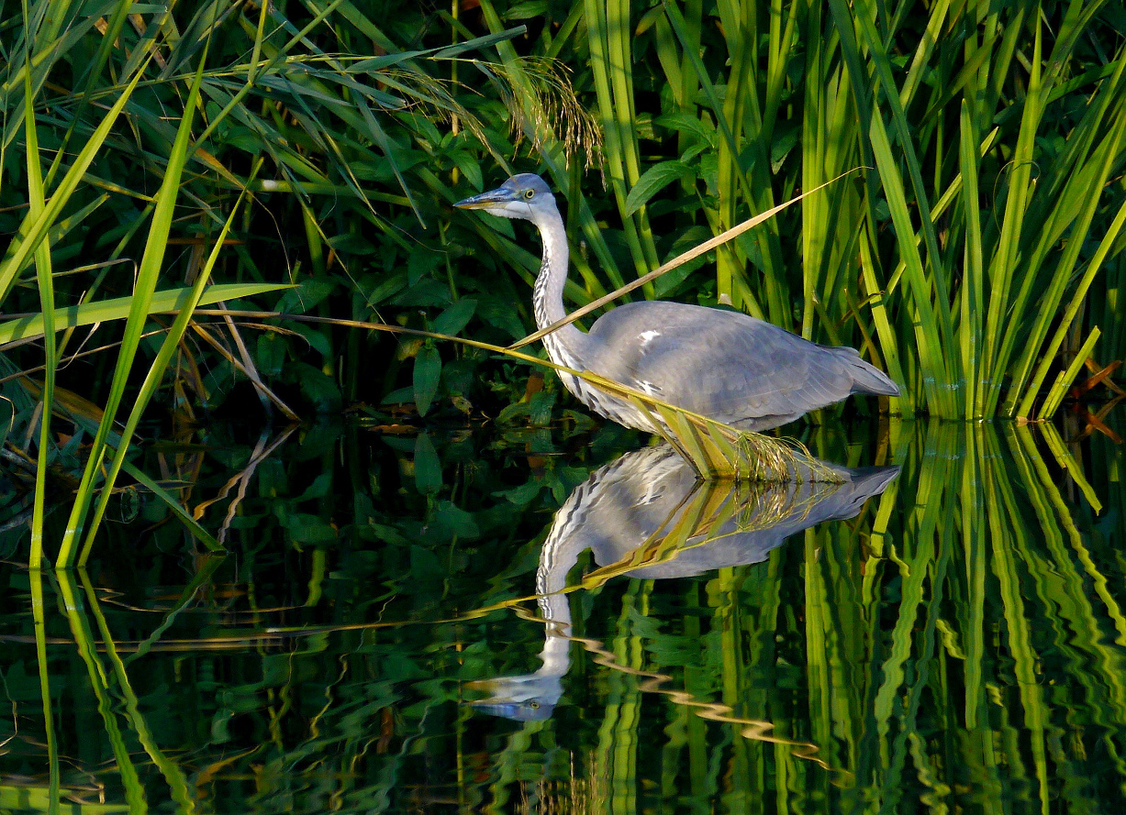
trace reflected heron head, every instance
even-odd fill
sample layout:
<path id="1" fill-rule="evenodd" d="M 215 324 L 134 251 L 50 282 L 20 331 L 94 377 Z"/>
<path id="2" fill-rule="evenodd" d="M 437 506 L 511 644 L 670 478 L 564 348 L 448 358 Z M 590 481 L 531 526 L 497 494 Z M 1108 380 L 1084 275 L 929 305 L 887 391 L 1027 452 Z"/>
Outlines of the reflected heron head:
<path id="1" fill-rule="evenodd" d="M 562 677 L 558 675 L 532 674 L 491 678 L 465 683 L 468 689 L 488 693 L 486 698 L 469 703 L 474 709 L 487 714 L 517 721 L 542 721 L 550 718 L 562 694 Z"/>

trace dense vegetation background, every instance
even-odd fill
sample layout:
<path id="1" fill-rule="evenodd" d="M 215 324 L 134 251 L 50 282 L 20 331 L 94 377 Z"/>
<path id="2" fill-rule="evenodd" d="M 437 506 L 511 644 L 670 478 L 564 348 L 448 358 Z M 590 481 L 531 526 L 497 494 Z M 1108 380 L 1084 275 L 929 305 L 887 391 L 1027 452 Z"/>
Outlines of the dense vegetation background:
<path id="1" fill-rule="evenodd" d="M 1055 427 L 964 419 L 1051 416 L 1090 358 L 1105 366 L 1126 352 L 1121 312 L 1125 19 L 1121 4 L 1101 2 L 551 2 L 177 2 L 30 0 L 0 5 L 0 453 L 1 679 L 10 714 L 0 719 L 0 808 L 155 808 L 414 811 L 442 793 L 465 809 L 506 811 L 590 785 L 611 788 L 616 812 L 682 799 L 682 808 L 788 812 L 894 810 L 898 803 L 1022 812 L 1102 811 L 1126 780 L 1121 447 L 1092 443 L 1075 456 Z M 572 304 L 587 302 L 705 239 L 842 173 L 850 174 L 708 257 L 659 279 L 644 295 L 739 307 L 820 341 L 855 345 L 905 386 L 892 411 L 962 421 L 802 426 L 811 447 L 838 464 L 899 463 L 901 476 L 854 521 L 810 530 L 759 562 L 688 579 L 604 581 L 590 561 L 572 603 L 578 643 L 563 705 L 551 721 L 492 723 L 464 705 L 468 682 L 534 670 L 544 634 L 533 600 L 550 516 L 620 444 L 619 429 L 594 422 L 537 369 L 481 349 L 351 325 L 349 319 L 506 345 L 532 329 L 528 298 L 540 251 L 529 227 L 453 210 L 449 205 L 518 171 L 540 171 L 560 193 L 573 242 Z M 15 569 L 11 562 L 85 562 L 100 524 L 93 572 Z M 365 416 L 380 433 L 321 420 L 348 412 Z M 841 410 L 874 412 L 876 404 L 853 400 Z"/>
<path id="2" fill-rule="evenodd" d="M 160 420 L 159 435 L 223 410 L 303 417 L 357 407 L 381 422 L 485 415 L 542 424 L 562 410 L 585 423 L 551 381 L 536 395 L 526 366 L 444 342 L 247 313 L 264 312 L 377 322 L 507 344 L 530 331 L 529 286 L 539 251 L 526 228 L 451 210 L 449 204 L 519 171 L 540 171 L 560 193 L 574 244 L 573 303 L 586 302 L 732 225 L 845 172 L 852 173 L 709 256 L 660 279 L 645 295 L 732 305 L 820 341 L 853 345 L 906 386 L 893 411 L 950 418 L 1050 416 L 1088 359 L 1120 359 L 1126 345 L 1119 303 L 1126 196 L 1121 175 L 1126 134 L 1123 10 L 1106 2 L 983 3 L 709 2 L 456 2 L 452 5 L 368 2 L 182 2 L 168 5 L 40 0 L 2 9 L 0 232 L 10 236 L 0 266 L 4 447 L 39 483 L 33 537 L 42 538 L 42 504 L 51 473 L 82 473 L 60 559 L 73 558 L 77 540 L 97 526 L 110 493 L 96 488 L 130 465 L 142 416 Z M 235 314 L 195 309 L 222 299 Z"/>

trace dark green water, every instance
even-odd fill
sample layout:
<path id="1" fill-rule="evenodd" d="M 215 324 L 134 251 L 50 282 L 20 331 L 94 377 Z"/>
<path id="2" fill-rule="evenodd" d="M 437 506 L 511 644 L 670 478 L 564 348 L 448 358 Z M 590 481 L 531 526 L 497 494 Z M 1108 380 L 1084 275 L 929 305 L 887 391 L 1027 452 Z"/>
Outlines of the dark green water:
<path id="1" fill-rule="evenodd" d="M 231 511 L 225 556 L 208 555 L 155 503 L 127 493 L 88 573 L 28 575 L 18 528 L 4 533 L 0 634 L 0 812 L 45 812 L 54 794 L 63 812 L 737 812 L 1121 812 L 1126 795 L 1126 595 L 1121 448 L 1098 436 L 1071 446 L 1043 428 L 906 424 L 817 429 L 805 440 L 816 454 L 841 466 L 897 465 L 900 471 L 855 472 L 843 486 L 727 491 L 700 489 L 659 449 L 617 459 L 623 438 L 613 430 L 589 440 L 510 431 L 506 438 L 465 431 L 415 437 L 328 428 L 240 441 L 214 432 L 198 446 L 154 450 L 150 470 L 185 482 L 184 499 L 217 532 Z"/>

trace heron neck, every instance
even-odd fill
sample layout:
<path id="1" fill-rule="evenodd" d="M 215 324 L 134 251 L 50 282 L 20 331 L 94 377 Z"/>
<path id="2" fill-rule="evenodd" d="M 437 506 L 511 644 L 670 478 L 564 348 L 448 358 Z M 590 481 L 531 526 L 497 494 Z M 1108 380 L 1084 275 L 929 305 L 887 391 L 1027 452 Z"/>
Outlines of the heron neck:
<path id="1" fill-rule="evenodd" d="M 562 294 L 566 283 L 569 260 L 569 253 L 564 223 L 558 211 L 542 215 L 534 221 L 540 232 L 543 247 L 541 267 L 535 285 L 533 303 L 537 328 L 542 329 L 566 317 Z M 574 347 L 583 335 L 572 323 L 550 335 L 554 342 L 545 341 L 552 359 L 556 359 L 558 347 Z M 563 364 L 573 365 L 572 361 L 563 361 Z"/>

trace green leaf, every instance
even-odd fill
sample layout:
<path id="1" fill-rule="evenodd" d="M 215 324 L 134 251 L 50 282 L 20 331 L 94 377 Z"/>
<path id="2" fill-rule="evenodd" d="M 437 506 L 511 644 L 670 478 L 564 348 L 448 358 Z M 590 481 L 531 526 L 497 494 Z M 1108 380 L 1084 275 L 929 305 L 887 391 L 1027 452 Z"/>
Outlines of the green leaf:
<path id="1" fill-rule="evenodd" d="M 271 378 L 280 375 L 286 358 L 286 344 L 283 339 L 273 332 L 262 333 L 258 338 L 256 358 L 259 373 L 266 377 Z"/>
<path id="2" fill-rule="evenodd" d="M 426 432 L 418 434 L 415 445 L 414 472 L 416 487 L 420 493 L 427 495 L 434 495 L 440 490 L 442 483 L 441 464 L 435 448 Z"/>
<path id="3" fill-rule="evenodd" d="M 461 299 L 443 311 L 432 323 L 431 329 L 434 333 L 450 335 L 455 335 L 463 329 L 475 312 L 477 303 L 475 299 Z"/>
<path id="4" fill-rule="evenodd" d="M 334 542 L 338 537 L 337 531 L 329 524 L 316 515 L 307 513 L 290 513 L 285 520 L 286 528 L 293 541 L 299 544 L 305 544 L 314 545 Z"/>
<path id="5" fill-rule="evenodd" d="M 437 349 L 430 345 L 424 345 L 420 350 L 416 358 L 414 369 L 414 396 L 417 409 L 420 416 L 424 416 L 429 409 L 438 387 L 441 371 L 441 359 Z"/>
<path id="6" fill-rule="evenodd" d="M 671 160 L 657 164 L 645 171 L 630 191 L 626 200 L 626 215 L 632 215 L 648 203 L 655 194 L 669 184 L 682 178 L 692 172 L 692 166 L 678 160 Z"/>

